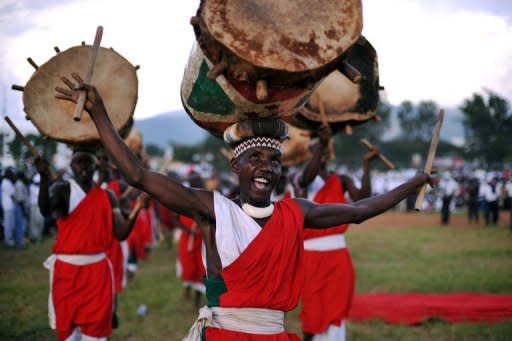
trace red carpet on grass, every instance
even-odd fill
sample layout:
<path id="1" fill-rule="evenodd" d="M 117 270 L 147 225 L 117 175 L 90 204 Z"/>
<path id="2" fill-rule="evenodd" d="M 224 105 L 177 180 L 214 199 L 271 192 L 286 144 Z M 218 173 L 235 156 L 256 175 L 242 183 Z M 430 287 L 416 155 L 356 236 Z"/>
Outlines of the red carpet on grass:
<path id="1" fill-rule="evenodd" d="M 420 323 L 431 318 L 435 318 L 450 322 L 478 322 L 482 321 L 495 322 L 512 319 L 512 295 L 500 295 L 473 293 L 425 294 L 414 293 L 406 294 L 391 294 L 377 293 L 375 294 L 359 294 L 355 295 L 349 316 L 350 320 L 360 321 L 372 319 L 380 319 L 389 323 L 410 325 Z"/>

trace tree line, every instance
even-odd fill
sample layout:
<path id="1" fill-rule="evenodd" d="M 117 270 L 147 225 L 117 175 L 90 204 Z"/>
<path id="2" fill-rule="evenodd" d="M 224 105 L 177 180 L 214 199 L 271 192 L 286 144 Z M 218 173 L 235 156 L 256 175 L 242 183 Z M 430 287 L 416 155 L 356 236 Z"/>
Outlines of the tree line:
<path id="1" fill-rule="evenodd" d="M 423 156 L 427 153 L 438 113 L 440 108 L 436 102 L 428 100 L 417 103 L 406 101 L 395 107 L 382 100 L 376 114 L 381 119 L 379 123 L 371 121 L 354 128 L 351 136 L 342 133 L 332 136 L 337 157 L 336 163 L 352 167 L 360 167 L 362 155 L 367 151 L 359 142 L 361 138 L 365 138 L 379 146 L 383 152 L 399 167 L 411 167 L 411 155 L 418 153 Z M 498 169 L 512 161 L 512 115 L 510 104 L 506 99 L 491 91 L 486 91 L 482 94 L 474 94 L 463 102 L 458 108 L 462 114 L 462 123 L 465 141 L 462 147 L 456 146 L 447 141 L 439 141 L 437 156 L 455 156 L 471 161 L 480 161 L 485 167 Z M 228 163 L 220 150 L 226 147 L 221 139 L 208 135 L 200 144 L 192 146 L 174 144 L 174 159 L 192 163 L 194 156 L 212 154 L 217 169 L 228 170 Z M 27 138 L 39 149 L 44 157 L 51 160 L 57 149 L 56 142 L 44 139 L 36 134 L 28 134 Z M 17 137 L 7 143 L 9 152 L 19 166 L 28 153 L 25 147 Z M 400 135 L 391 139 L 383 140 L 390 128 L 393 112 L 400 127 Z M 164 156 L 164 147 L 150 144 L 145 147 L 149 156 Z M 380 163 L 377 167 L 383 167 Z"/>

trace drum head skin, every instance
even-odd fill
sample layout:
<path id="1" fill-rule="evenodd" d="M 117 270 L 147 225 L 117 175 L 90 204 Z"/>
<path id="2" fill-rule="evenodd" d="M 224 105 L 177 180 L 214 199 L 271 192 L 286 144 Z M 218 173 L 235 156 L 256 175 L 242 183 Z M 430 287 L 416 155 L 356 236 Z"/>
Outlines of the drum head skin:
<path id="1" fill-rule="evenodd" d="M 345 52 L 360 36 L 362 29 L 362 5 L 360 0 L 241 0 L 202 0 L 198 15 L 202 17 L 210 34 L 219 42 L 241 58 L 258 67 L 294 72 L 299 72 L 316 69 L 334 60 Z"/>
<path id="2" fill-rule="evenodd" d="M 40 132 L 44 136 L 66 143 L 80 143 L 99 140 L 99 136 L 95 126 L 88 114 L 84 111 L 81 121 L 75 122 L 73 118 L 75 103 L 55 98 L 55 86 L 66 88 L 65 84 L 61 81 L 61 76 L 68 77 L 73 83 L 77 83 L 71 76 L 72 71 L 84 78 L 92 50 L 92 46 L 85 45 L 73 47 L 58 54 L 39 67 L 25 86 L 23 97 L 24 109 L 29 118 Z M 96 62 L 91 82 L 98 90 L 103 99 L 105 106 L 115 128 L 119 131 L 132 123 L 132 117 L 136 105 L 138 92 L 138 81 L 134 66 L 123 57 L 112 49 L 100 48 Z"/>

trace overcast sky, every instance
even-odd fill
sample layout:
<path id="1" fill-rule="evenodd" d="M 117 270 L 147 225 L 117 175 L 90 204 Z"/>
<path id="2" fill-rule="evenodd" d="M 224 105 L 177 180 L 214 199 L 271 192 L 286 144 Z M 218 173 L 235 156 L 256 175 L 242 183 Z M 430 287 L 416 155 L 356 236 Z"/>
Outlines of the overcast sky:
<path id="1" fill-rule="evenodd" d="M 30 126 L 23 118 L 22 93 L 10 90 L 11 84 L 25 85 L 34 70 L 25 59 L 31 56 L 37 64 L 42 64 L 54 55 L 53 46 L 58 46 L 63 50 L 84 41 L 91 45 L 97 25 L 104 26 L 102 46 L 112 47 L 134 64 L 140 64 L 139 76 L 139 98 L 135 114 L 138 119 L 153 116 L 163 112 L 182 109 L 179 94 L 181 80 L 190 49 L 195 39 L 189 20 L 198 7 L 199 0 L 172 1 L 166 0 L 127 1 L 105 0 L 72 1 L 68 0 L 0 0 L 0 108 L 2 115 L 7 113 L 22 127 Z M 387 99 L 394 105 L 404 100 L 433 100 L 445 107 L 455 107 L 474 93 L 489 89 L 512 101 L 512 0 L 363 0 L 363 33 L 376 48 L 379 56 L 381 83 L 385 86 Z"/>

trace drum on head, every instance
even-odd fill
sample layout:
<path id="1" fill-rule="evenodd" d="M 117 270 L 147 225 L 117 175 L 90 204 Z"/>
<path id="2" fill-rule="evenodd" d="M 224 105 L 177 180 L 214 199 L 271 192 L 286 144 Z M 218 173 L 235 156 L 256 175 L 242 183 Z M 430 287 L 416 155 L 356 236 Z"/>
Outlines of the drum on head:
<path id="1" fill-rule="evenodd" d="M 357 0 L 308 0 L 300 1 L 248 0 L 244 1 L 230 0 L 202 0 L 196 17 L 191 19 L 199 47 L 193 48 L 183 79 L 181 90 L 182 101 L 186 110 L 195 122 L 215 135 L 220 136 L 225 128 L 235 122 L 252 118 L 274 116 L 287 120 L 301 108 L 315 89 L 321 79 L 327 75 L 342 61 L 342 57 L 357 40 L 362 30 L 361 2 Z"/>
<path id="2" fill-rule="evenodd" d="M 23 95 L 24 111 L 42 135 L 65 143 L 76 144 L 98 141 L 99 135 L 94 124 L 88 115 L 84 115 L 80 122 L 74 122 L 73 117 L 75 103 L 61 100 L 55 98 L 55 86 L 64 86 L 61 80 L 61 76 L 70 77 L 71 73 L 75 72 L 83 77 L 90 58 L 92 47 L 87 45 L 73 47 L 59 53 L 37 69 L 24 88 Z M 138 82 L 135 67 L 123 57 L 112 49 L 100 48 L 95 66 L 95 70 L 91 82 L 98 90 L 102 97 L 107 110 L 114 126 L 119 132 L 127 132 L 133 123 L 132 117 L 137 102 Z"/>

